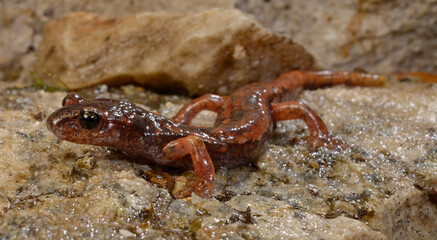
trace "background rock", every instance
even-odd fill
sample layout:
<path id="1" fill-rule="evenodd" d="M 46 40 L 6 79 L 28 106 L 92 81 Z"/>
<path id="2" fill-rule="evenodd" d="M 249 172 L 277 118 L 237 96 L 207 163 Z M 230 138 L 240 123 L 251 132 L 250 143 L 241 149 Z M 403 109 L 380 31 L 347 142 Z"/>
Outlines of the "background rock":
<path id="1" fill-rule="evenodd" d="M 135 13 L 151 11 L 188 12 L 194 12 L 201 11 L 213 8 L 230 8 L 234 5 L 234 0 L 223 0 L 219 1 L 209 0 L 169 1 L 158 0 L 136 1 L 100 0 L 68 0 L 64 1 L 48 0 L 24 0 L 22 1 L 0 1 L 0 6 L 2 10 L 0 13 L 1 22 L 0 20 L 0 80 L 12 81 L 28 83 L 31 82 L 29 73 L 33 68 L 33 64 L 36 60 L 34 51 L 38 46 L 41 39 L 44 26 L 48 21 L 60 18 L 71 12 L 80 11 L 99 13 L 109 17 L 113 17 Z"/>
<path id="2" fill-rule="evenodd" d="M 144 13 L 112 19 L 101 16 L 82 13 L 71 14 L 59 20 L 47 24 L 44 34 L 44 38 L 37 52 L 38 60 L 35 69 L 38 76 L 51 85 L 64 85 L 69 89 L 78 89 L 102 83 L 114 83 L 119 84 L 133 81 L 152 88 L 177 91 L 185 90 L 190 95 L 198 95 L 209 93 L 230 94 L 238 88 L 249 83 L 259 81 L 271 81 L 283 73 L 295 69 L 315 69 L 315 64 L 312 57 L 300 46 L 289 39 L 275 35 L 261 26 L 251 17 L 237 10 L 211 10 L 193 14 Z"/>
<path id="3" fill-rule="evenodd" d="M 333 0 L 320 1 L 316 0 L 276 0 L 268 1 L 246 0 L 236 0 L 236 6 L 244 11 L 253 14 L 260 22 L 273 31 L 291 37 L 297 42 L 303 45 L 309 52 L 313 54 L 320 65 L 327 69 L 333 69 L 352 70 L 357 67 L 372 72 L 385 73 L 394 72 L 425 71 L 437 73 L 437 40 L 437 0 L 416 1 L 400 0 L 387 1 L 375 0 L 366 1 L 362 0 L 343 1 Z"/>
<path id="4" fill-rule="evenodd" d="M 30 83 L 31 79 L 29 75 L 35 60 L 34 50 L 38 48 L 44 25 L 50 20 L 61 18 L 70 12 L 83 11 L 98 13 L 112 17 L 147 11 L 193 12 L 206 10 L 212 7 L 227 8 L 235 7 L 254 15 L 262 24 L 277 33 L 290 37 L 303 46 L 314 55 L 320 66 L 330 69 L 352 70 L 358 67 L 374 72 L 386 73 L 391 72 L 426 71 L 437 73 L 437 58 L 435 37 L 437 33 L 437 0 L 413 1 L 402 0 L 386 1 L 374 0 L 370 1 L 354 0 L 350 1 L 284 0 L 265 1 L 245 0 L 224 0 L 220 1 L 204 0 L 174 1 L 153 0 L 137 1 L 69 0 L 60 2 L 53 0 L 24 0 L 22 1 L 1 1 L 0 22 L 0 80 Z"/>

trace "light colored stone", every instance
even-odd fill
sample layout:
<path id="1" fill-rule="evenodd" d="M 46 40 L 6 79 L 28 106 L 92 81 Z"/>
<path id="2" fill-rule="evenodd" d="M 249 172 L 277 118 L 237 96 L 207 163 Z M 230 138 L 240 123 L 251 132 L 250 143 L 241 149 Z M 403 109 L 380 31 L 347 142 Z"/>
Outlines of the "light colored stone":
<path id="1" fill-rule="evenodd" d="M 316 67 L 312 57 L 300 46 L 289 39 L 275 35 L 263 27 L 251 17 L 237 10 L 220 10 L 216 9 L 193 14 L 145 13 L 117 18 L 109 18 L 99 15 L 80 13 L 71 14 L 60 20 L 47 24 L 44 34 L 44 38 L 38 50 L 38 61 L 35 69 L 40 77 L 48 83 L 62 86 L 61 81 L 70 89 L 77 89 L 87 87 L 101 83 L 120 84 L 133 81 L 157 89 L 171 90 L 179 92 L 185 90 L 190 96 L 213 92 L 229 94 L 243 85 L 257 81 L 271 81 L 279 75 L 293 69 L 312 69 Z"/>
<path id="2" fill-rule="evenodd" d="M 60 18 L 71 12 L 80 11 L 99 13 L 112 17 L 135 13 L 160 11 L 175 12 L 194 12 L 203 11 L 212 8 L 232 8 L 235 0 L 200 0 L 178 1 L 157 0 L 137 1 L 101 0 L 67 0 L 63 1 L 53 0 L 21 0 L 19 1 L 1 1 L 0 22 L 0 81 L 8 81 L 23 82 L 29 84 L 32 80 L 29 74 L 33 69 L 33 64 L 35 60 L 34 51 L 37 47 L 42 37 L 42 31 L 44 26 L 48 21 Z"/>
<path id="3" fill-rule="evenodd" d="M 124 229 L 120 229 L 119 231 L 120 235 L 121 235 L 126 238 L 131 238 L 135 237 L 135 234 L 128 230 Z"/>

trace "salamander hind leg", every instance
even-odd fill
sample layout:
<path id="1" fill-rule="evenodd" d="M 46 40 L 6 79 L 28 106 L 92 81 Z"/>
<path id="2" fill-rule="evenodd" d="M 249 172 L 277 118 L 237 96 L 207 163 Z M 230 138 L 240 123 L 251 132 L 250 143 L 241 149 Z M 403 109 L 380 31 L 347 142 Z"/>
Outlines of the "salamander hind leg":
<path id="1" fill-rule="evenodd" d="M 323 122 L 321 118 L 311 109 L 306 105 L 298 101 L 292 101 L 288 102 L 272 104 L 272 115 L 274 122 L 282 121 L 286 120 L 299 119 L 303 120 L 308 127 L 310 132 L 310 135 L 304 138 L 308 144 L 310 149 L 314 150 L 318 148 L 325 147 L 330 149 L 341 148 L 345 148 L 346 144 L 341 141 L 336 139 L 330 135 L 325 124 Z"/>
<path id="2" fill-rule="evenodd" d="M 200 137 L 194 136 L 188 136 L 186 137 L 180 138 L 173 141 L 166 145 L 163 150 L 163 156 L 165 161 L 175 161 L 184 160 L 184 156 L 190 155 L 193 165 L 196 176 L 196 185 L 194 191 L 197 195 L 206 198 L 211 196 L 212 190 L 215 173 L 214 165 L 211 159 L 203 141 Z M 180 193 L 176 196 L 185 197 L 186 194 Z"/>
<path id="3" fill-rule="evenodd" d="M 203 110 L 209 110 L 215 112 L 219 112 L 225 102 L 227 98 L 225 97 L 213 94 L 207 94 L 195 99 L 189 103 L 184 106 L 176 115 L 173 119 L 177 122 L 184 124 L 189 125 L 194 117 Z"/>

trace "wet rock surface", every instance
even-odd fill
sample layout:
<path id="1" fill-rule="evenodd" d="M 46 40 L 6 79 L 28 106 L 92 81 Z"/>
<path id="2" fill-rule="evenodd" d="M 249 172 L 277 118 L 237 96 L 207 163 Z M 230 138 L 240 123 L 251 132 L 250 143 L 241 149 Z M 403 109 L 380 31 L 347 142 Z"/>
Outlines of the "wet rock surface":
<path id="1" fill-rule="evenodd" d="M 108 18 L 101 15 L 82 13 L 74 13 L 54 22 L 47 24 L 44 33 L 44 37 L 38 49 L 37 55 L 39 60 L 35 66 L 36 74 L 47 83 L 73 89 L 78 89 L 102 83 L 118 84 L 132 82 L 157 89 L 176 92 L 185 92 L 192 96 L 208 93 L 230 94 L 238 88 L 251 82 L 270 81 L 285 72 L 295 69 L 316 69 L 315 63 L 311 55 L 290 39 L 275 35 L 263 27 L 251 17 L 237 10 L 220 10 L 216 9 L 193 14 L 145 13 L 117 18 Z"/>
<path id="2" fill-rule="evenodd" d="M 312 107 L 323 119 L 333 134 L 347 143 L 350 147 L 340 152 L 321 149 L 311 153 L 305 145 L 296 144 L 306 133 L 305 125 L 298 121 L 279 122 L 266 152 L 253 165 L 232 169 L 221 169 L 216 172 L 213 199 L 203 199 L 196 196 L 177 200 L 173 198 L 169 186 L 154 180 L 162 172 L 176 179 L 193 179 L 193 173 L 138 164 L 127 160 L 123 154 L 115 149 L 75 144 L 58 140 L 45 128 L 45 118 L 61 105 L 65 92 L 47 92 L 36 89 L 0 89 L 0 170 L 0 235 L 5 238 L 138 238 L 147 239 L 160 237 L 178 239 L 244 238 L 271 239 L 279 238 L 326 239 L 435 239 L 437 235 L 437 204 L 432 201 L 433 188 L 437 185 L 436 123 L 437 115 L 437 86 L 432 84 L 391 83 L 390 86 L 379 88 L 355 88 L 337 87 L 303 92 L 300 99 Z M 166 116 L 173 116 L 189 98 L 170 95 L 159 95 L 134 86 L 110 89 L 104 85 L 93 89 L 80 91 L 82 95 L 88 97 L 108 97 L 133 101 L 150 110 L 155 110 Z M 212 125 L 214 114 L 206 112 L 196 119 L 194 125 Z"/>

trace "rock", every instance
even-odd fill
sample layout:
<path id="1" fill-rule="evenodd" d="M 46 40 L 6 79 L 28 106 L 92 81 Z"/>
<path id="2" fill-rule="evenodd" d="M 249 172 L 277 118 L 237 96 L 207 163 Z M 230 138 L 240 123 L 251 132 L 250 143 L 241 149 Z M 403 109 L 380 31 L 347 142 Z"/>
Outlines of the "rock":
<path id="1" fill-rule="evenodd" d="M 101 15 L 82 13 L 69 14 L 64 18 L 47 24 L 42 41 L 37 54 L 39 60 L 35 66 L 35 72 L 47 83 L 74 89 L 83 88 L 102 83 L 115 84 L 119 85 L 128 82 L 134 82 L 157 89 L 183 91 L 191 95 L 198 95 L 211 92 L 223 94 L 229 94 L 241 86 L 251 82 L 272 80 L 279 75 L 294 69 L 316 69 L 312 56 L 290 39 L 275 35 L 263 27 L 251 17 L 237 10 L 223 10 L 215 9 L 193 14 L 145 13 L 114 18 L 107 18 Z"/>
<path id="2" fill-rule="evenodd" d="M 294 238 L 305 239 L 373 239 L 384 240 L 388 238 L 380 232 L 372 230 L 362 222 L 349 218 L 341 216 L 334 219 L 326 219 L 314 214 L 304 213 L 300 211 L 284 207 L 274 209 L 267 214 L 260 217 L 256 217 L 256 224 L 247 224 L 247 231 L 242 231 L 244 235 L 237 233 L 238 224 L 230 224 L 222 227 L 210 226 L 205 226 L 198 231 L 196 237 L 199 239 L 212 239 L 218 235 L 238 239 L 238 237 L 244 236 L 243 239 L 258 239 L 260 235 L 262 239 L 292 239 Z M 270 229 L 276 229 L 273 231 Z"/>
<path id="3" fill-rule="evenodd" d="M 412 1 L 397 0 L 391 1 L 363 1 L 359 0 L 347 1 L 329 0 L 325 1 L 311 0 L 281 0 L 269 1 L 247 0 L 236 0 L 236 6 L 242 10 L 252 14 L 263 24 L 273 31 L 291 37 L 297 42 L 303 45 L 308 51 L 314 55 L 317 61 L 323 68 L 349 70 L 359 68 L 374 72 L 388 73 L 393 72 L 424 71 L 437 73 L 437 43 L 435 39 L 437 35 L 437 4 L 436 0 Z"/>
<path id="4" fill-rule="evenodd" d="M 290 139 L 302 137 L 306 128 L 298 121 L 279 122 L 266 151 L 252 166 L 217 170 L 212 199 L 202 199 L 195 195 L 183 200 L 173 198 L 166 184 L 157 185 L 146 179 L 149 166 L 128 161 L 124 155 L 110 148 L 96 147 L 60 141 L 46 129 L 44 118 L 61 105 L 65 92 L 52 93 L 30 88 L 6 90 L 0 83 L 0 171 L 0 236 L 8 239 L 45 238 L 113 238 L 132 237 L 146 239 L 158 238 L 171 239 L 191 238 L 206 239 L 216 236 L 240 239 L 274 239 L 278 238 L 327 239 L 437 239 L 437 205 L 435 200 L 437 181 L 437 99 L 437 84 L 393 83 L 381 88 L 337 87 L 303 92 L 299 99 L 312 107 L 324 120 L 332 134 L 346 142 L 351 147 L 339 152 L 322 149 L 316 152 L 309 152 L 307 146 L 290 143 Z M 156 109 L 170 118 L 188 99 L 184 97 L 168 95 L 161 96 L 137 87 L 130 86 L 119 88 L 100 87 L 84 91 L 81 95 L 131 100 L 150 109 Z M 167 179 L 183 177 L 193 172 L 151 168 L 167 174 Z M 214 114 L 198 119 L 201 126 L 214 121 Z"/>
<path id="5" fill-rule="evenodd" d="M 112 17 L 136 13 L 155 11 L 181 12 L 194 12 L 203 11 L 212 8 L 232 8 L 235 0 L 223 0 L 219 1 L 211 0 L 168 1 L 158 0 L 136 1 L 100 0 L 83 0 L 79 1 L 73 0 L 58 1 L 48 0 L 23 0 L 21 1 L 2 1 L 0 15 L 0 49 L 0 81 L 9 81 L 31 83 L 31 79 L 29 72 L 33 70 L 33 64 L 36 59 L 34 51 L 38 46 L 41 40 L 43 27 L 48 21 L 60 18 L 71 12 L 80 11 L 99 13 Z"/>

